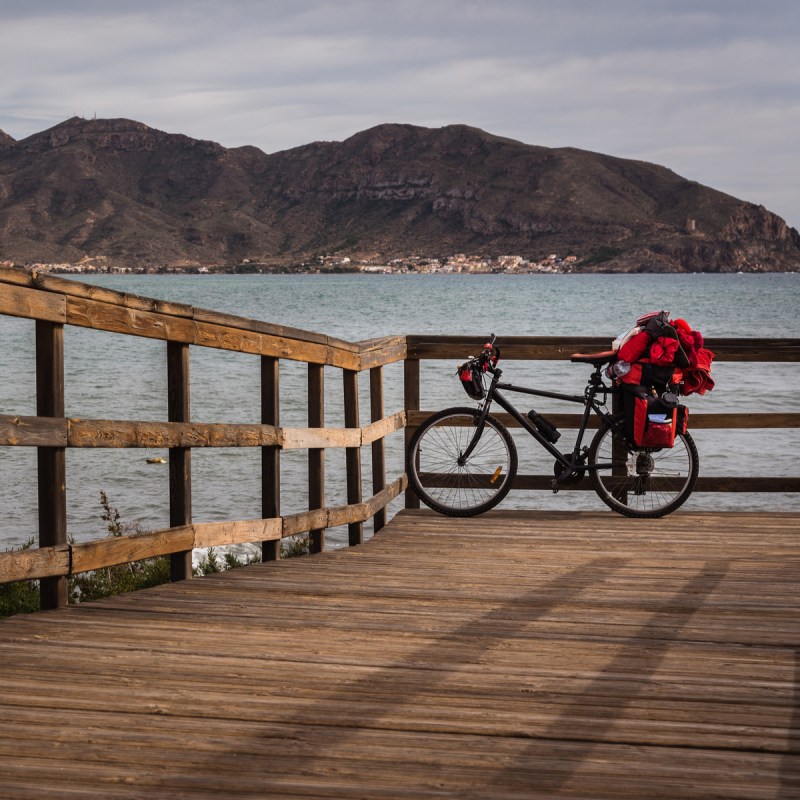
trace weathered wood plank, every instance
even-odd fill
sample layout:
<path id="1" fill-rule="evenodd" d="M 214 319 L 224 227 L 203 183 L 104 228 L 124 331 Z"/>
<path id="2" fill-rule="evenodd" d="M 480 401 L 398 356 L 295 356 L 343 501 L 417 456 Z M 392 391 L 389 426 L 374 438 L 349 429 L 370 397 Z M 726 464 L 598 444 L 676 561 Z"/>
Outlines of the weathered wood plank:
<path id="1" fill-rule="evenodd" d="M 139 336 L 258 355 L 357 369 L 359 365 L 359 355 L 348 348 L 333 347 L 326 343 L 293 339 L 286 336 L 277 336 L 237 327 L 233 327 L 162 313 L 99 302 L 88 298 L 68 296 L 66 300 L 66 320 L 69 324 L 117 333 Z"/>
<path id="2" fill-rule="evenodd" d="M 0 266 L 0 283 L 12 285 L 28 287 L 34 285 L 34 279 L 30 272 L 20 267 L 16 267 Z"/>
<path id="3" fill-rule="evenodd" d="M 358 428 L 310 428 L 282 428 L 279 437 L 280 444 L 283 450 L 302 449 L 319 449 L 331 447 L 338 448 L 360 447 L 362 439 L 362 431 Z"/>
<path id="4" fill-rule="evenodd" d="M 289 449 L 358 447 L 369 444 L 404 427 L 405 412 L 398 412 L 362 428 L 280 428 L 265 424 L 178 422 L 111 420 L 91 420 L 76 418 L 56 419 L 45 417 L 28 417 L 0 415 L 0 445 L 96 448 L 242 447 L 278 447 Z"/>
<path id="5" fill-rule="evenodd" d="M 194 308 L 192 316 L 197 322 L 207 323 L 222 328 L 246 330 L 284 340 L 294 340 L 326 346 L 331 343 L 331 338 L 324 334 L 237 316 L 208 309 Z M 350 346 L 351 351 L 355 352 L 355 348 Z"/>
<path id="6" fill-rule="evenodd" d="M 78 573 L 149 558 L 188 551 L 194 546 L 195 531 L 191 525 L 124 536 L 114 536 L 91 542 L 71 545 L 72 556 L 71 573 Z"/>
<path id="7" fill-rule="evenodd" d="M 358 354 L 339 350 L 328 345 L 305 341 L 299 341 L 286 337 L 279 337 L 236 328 L 225 327 L 206 323 L 196 322 L 196 336 L 192 344 L 263 356 L 267 356 L 311 363 L 338 366 L 358 365 Z"/>
<path id="8" fill-rule="evenodd" d="M 0 314 L 34 319 L 63 324 L 66 320 L 66 299 L 57 295 L 51 295 L 33 288 L 29 288 L 3 283 L 0 287 Z"/>
<path id="9" fill-rule="evenodd" d="M 139 296 L 91 284 L 87 284 L 55 275 L 41 272 L 35 272 L 30 275 L 31 285 L 48 293 L 92 300 L 113 305 L 117 305 L 137 310 L 150 311 L 189 318 L 193 317 L 193 309 L 190 305 Z M 0 275 L 0 281 L 5 279 Z"/>
<path id="10" fill-rule="evenodd" d="M 61 418 L 0 415 L 0 445 L 7 446 L 34 446 L 65 447 L 68 443 L 68 425 L 67 420 Z"/>
<path id="11" fill-rule="evenodd" d="M 366 512 L 365 521 L 373 516 L 377 516 L 379 512 L 387 507 L 389 503 L 406 490 L 408 483 L 407 475 L 403 474 L 375 494 L 365 502 Z"/>
<path id="12" fill-rule="evenodd" d="M 191 319 L 105 303 L 82 297 L 66 296 L 67 323 L 78 326 L 117 333 L 184 343 L 194 343 L 197 338 L 196 325 Z"/>
<path id="13" fill-rule="evenodd" d="M 192 527 L 194 536 L 193 546 L 198 548 L 205 547 L 248 543 L 260 541 L 276 541 L 280 539 L 282 534 L 282 524 L 280 518 L 224 522 L 194 523 Z"/>
<path id="14" fill-rule="evenodd" d="M 405 341 L 405 337 L 387 337 L 386 339 L 378 340 L 379 344 L 374 347 L 363 348 L 360 353 L 360 370 L 370 369 L 377 366 L 382 366 L 398 362 L 404 360 L 407 355 L 407 347 Z"/>
<path id="15" fill-rule="evenodd" d="M 378 442 L 390 434 L 404 428 L 406 415 L 405 412 L 397 412 L 387 417 L 383 417 L 382 399 L 380 405 L 376 404 L 373 410 L 376 419 L 369 425 L 362 429 L 361 445 L 366 445 Z"/>
<path id="16" fill-rule="evenodd" d="M 70 418 L 68 422 L 68 444 L 72 447 L 144 448 L 199 447 L 253 447 L 276 446 L 280 441 L 280 431 L 271 425 L 247 424 L 222 424 L 187 422 L 145 422 L 102 420 L 85 420 Z"/>
<path id="17" fill-rule="evenodd" d="M 24 549 L 0 553 L 0 583 L 68 575 L 70 567 L 70 554 L 68 545 L 64 544 L 50 547 L 43 547 L 32 549 Z"/>
<path id="18" fill-rule="evenodd" d="M 286 537 L 345 524 L 362 523 L 369 519 L 379 510 L 385 507 L 407 487 L 407 478 L 403 475 L 366 501 L 342 506 L 321 508 L 282 517 L 283 529 L 282 536 Z"/>
<path id="19" fill-rule="evenodd" d="M 282 537 L 287 537 L 303 533 L 313 533 L 317 531 L 323 532 L 327 526 L 328 522 L 328 513 L 327 509 L 324 508 L 295 513 L 291 515 L 286 515 L 282 517 Z M 322 552 L 319 548 L 315 552 Z"/>

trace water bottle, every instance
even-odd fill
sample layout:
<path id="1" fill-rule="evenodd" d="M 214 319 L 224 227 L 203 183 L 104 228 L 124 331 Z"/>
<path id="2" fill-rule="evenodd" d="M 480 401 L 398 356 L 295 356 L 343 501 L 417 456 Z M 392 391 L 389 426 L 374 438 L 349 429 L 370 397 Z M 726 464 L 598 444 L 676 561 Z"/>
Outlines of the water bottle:
<path id="1" fill-rule="evenodd" d="M 559 431 L 539 413 L 534 410 L 530 410 L 527 415 L 530 420 L 534 425 L 539 433 L 548 441 L 553 444 L 557 442 L 561 435 Z"/>

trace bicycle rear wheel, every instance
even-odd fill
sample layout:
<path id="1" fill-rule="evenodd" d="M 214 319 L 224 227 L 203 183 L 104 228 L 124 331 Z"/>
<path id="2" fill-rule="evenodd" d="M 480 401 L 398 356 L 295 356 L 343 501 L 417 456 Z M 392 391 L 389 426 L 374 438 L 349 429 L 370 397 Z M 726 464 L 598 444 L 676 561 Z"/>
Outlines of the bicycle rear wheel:
<path id="1" fill-rule="evenodd" d="M 421 500 L 432 509 L 450 516 L 474 516 L 489 510 L 500 502 L 509 492 L 517 470 L 517 452 L 511 433 L 496 419 L 487 415 L 481 437 L 466 462 L 462 457 L 476 431 L 479 413 L 476 409 L 458 407 L 444 410 L 432 416 L 419 427 L 410 441 L 407 456 L 407 472 L 410 484 Z"/>
<path id="2" fill-rule="evenodd" d="M 695 443 L 688 433 L 676 435 L 673 448 L 655 449 L 631 448 L 620 431 L 605 424 L 596 434 L 590 446 L 588 457 L 588 465 L 608 464 L 607 468 L 590 470 L 593 488 L 604 503 L 616 512 L 630 517 L 653 518 L 664 516 L 679 508 L 692 493 L 698 477 L 699 459 Z"/>

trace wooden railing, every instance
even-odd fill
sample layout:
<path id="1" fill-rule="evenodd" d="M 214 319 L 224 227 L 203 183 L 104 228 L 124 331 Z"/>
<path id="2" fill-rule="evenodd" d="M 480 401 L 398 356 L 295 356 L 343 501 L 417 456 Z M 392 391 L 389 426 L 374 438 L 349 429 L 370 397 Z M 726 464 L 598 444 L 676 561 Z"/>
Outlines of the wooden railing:
<path id="1" fill-rule="evenodd" d="M 193 548 L 261 541 L 264 561 L 280 558 L 280 539 L 308 532 L 311 552 L 323 550 L 326 529 L 347 524 L 350 545 L 363 541 L 363 523 L 372 518 L 376 532 L 385 524 L 385 507 L 407 487 L 404 473 L 387 484 L 383 438 L 405 426 L 404 411 L 384 416 L 383 366 L 406 358 L 405 337 L 388 337 L 353 344 L 326 336 L 182 305 L 143 298 L 58 278 L 5 268 L 0 270 L 0 314 L 36 320 L 36 416 L 0 415 L 0 446 L 29 446 L 38 448 L 39 547 L 0 554 L 0 582 L 40 579 L 42 609 L 67 604 L 67 577 L 73 574 L 156 556 L 170 555 L 173 581 L 191 577 Z M 129 536 L 118 536 L 85 543 L 67 541 L 66 448 L 169 448 L 170 528 Z M 166 341 L 168 422 L 66 418 L 64 400 L 64 325 Z M 190 420 L 189 393 L 190 349 L 193 345 L 255 355 L 261 359 L 261 424 L 196 423 Z M 192 520 L 191 451 L 198 447 L 259 447 L 262 453 L 262 519 L 198 523 Z M 280 427 L 279 384 L 281 359 L 308 364 L 308 428 Z M 281 516 L 280 452 L 291 449 L 307 449 L 309 466 L 308 511 Z M 346 449 L 347 505 L 330 507 L 324 505 L 324 449 Z M 324 366 L 341 368 L 344 394 L 344 428 L 331 428 L 324 425 Z M 371 424 L 360 427 L 358 374 L 369 369 Z M 372 492 L 367 499 L 362 498 L 361 447 L 372 447 Z"/>
<path id="2" fill-rule="evenodd" d="M 317 334 L 178 304 L 148 299 L 54 277 L 0 268 L 0 314 L 36 320 L 36 416 L 0 415 L 0 445 L 38 448 L 39 547 L 0 554 L 0 583 L 30 579 L 40 580 L 42 608 L 59 607 L 67 603 L 67 580 L 70 575 L 156 556 L 170 555 L 173 581 L 190 577 L 193 548 L 260 542 L 264 561 L 279 558 L 281 539 L 307 532 L 312 553 L 322 551 L 328 528 L 347 525 L 350 546 L 363 541 L 363 523 L 373 518 L 375 532 L 384 527 L 387 505 L 408 487 L 403 469 L 387 484 L 384 438 L 404 428 L 406 437 L 434 410 L 420 410 L 420 360 L 447 359 L 452 364 L 479 350 L 484 340 L 459 336 L 399 336 L 352 343 Z M 153 448 L 169 448 L 169 529 L 72 544 L 67 538 L 66 455 L 67 448 Z M 64 325 L 161 340 L 166 343 L 168 421 L 65 418 Z M 221 522 L 193 522 L 192 513 L 191 453 L 193 448 L 246 447 L 261 449 L 262 518 Z M 190 350 L 197 346 L 248 354 L 260 358 L 260 424 L 200 423 L 189 419 Z M 556 338 L 503 337 L 503 360 L 563 360 L 574 352 L 606 349 L 607 338 L 560 337 Z M 718 360 L 800 362 L 800 340 L 709 339 Z M 280 362 L 284 360 L 308 364 L 308 428 L 280 427 Z M 308 452 L 308 511 L 282 516 L 280 453 L 295 448 Z M 692 414 L 691 428 L 800 428 L 800 412 L 774 414 Z M 700 477 L 696 491 L 799 492 L 800 477 Z M 345 448 L 347 505 L 325 506 L 325 449 Z M 324 367 L 342 370 L 344 427 L 325 427 Z M 404 410 L 385 416 L 383 366 L 404 360 Z M 370 425 L 360 426 L 358 375 L 369 370 Z M 372 487 L 369 498 L 362 498 L 361 447 L 371 445 Z M 551 489 L 550 475 L 518 475 L 516 489 Z M 547 414 L 559 428 L 577 427 L 577 414 Z M 419 501 L 407 490 L 406 506 L 415 508 Z M 514 425 L 509 415 L 498 415 L 507 424 Z"/>
<path id="3" fill-rule="evenodd" d="M 410 335 L 406 337 L 407 349 L 405 372 L 406 442 L 410 439 L 414 431 L 424 420 L 438 409 L 420 410 L 420 361 L 428 359 L 436 360 L 447 359 L 453 365 L 480 351 L 486 338 L 455 336 L 428 336 Z M 604 351 L 609 347 L 609 338 L 591 337 L 502 337 L 502 361 L 566 361 L 572 353 Z M 715 354 L 715 361 L 756 362 L 800 362 L 800 339 L 709 339 L 705 343 Z M 691 429 L 800 429 L 800 413 L 738 413 L 691 413 L 690 424 Z M 700 475 L 695 492 L 764 492 L 787 493 L 800 492 L 800 476 L 706 476 Z M 519 474 L 512 485 L 515 490 L 552 490 L 552 474 L 532 475 Z M 548 411 L 545 417 L 559 429 L 577 429 L 581 420 L 578 413 L 552 413 Z M 520 428 L 510 414 L 492 411 L 509 428 Z M 406 492 L 406 507 L 418 508 L 419 502 L 410 489 Z M 565 489 L 591 490 L 589 481 Z M 472 402 L 465 396 L 463 406 Z M 597 426 L 596 418 L 590 424 Z"/>

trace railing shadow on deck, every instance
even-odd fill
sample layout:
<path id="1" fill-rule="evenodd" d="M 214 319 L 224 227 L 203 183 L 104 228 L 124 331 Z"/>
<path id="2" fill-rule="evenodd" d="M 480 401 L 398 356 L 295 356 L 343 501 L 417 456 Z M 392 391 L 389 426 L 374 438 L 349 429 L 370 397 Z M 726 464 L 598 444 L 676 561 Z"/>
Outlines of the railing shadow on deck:
<path id="1" fill-rule="evenodd" d="M 376 533 L 385 525 L 388 504 L 405 490 L 407 508 L 419 507 L 402 471 L 387 482 L 384 440 L 404 428 L 406 439 L 431 412 L 420 410 L 420 361 L 424 359 L 460 359 L 481 346 L 481 339 L 461 336 L 393 336 L 353 343 L 319 334 L 169 302 L 150 299 L 13 268 L 0 268 L 0 314 L 36 321 L 36 416 L 0 415 L 0 445 L 37 448 L 39 533 L 38 548 L 0 554 L 0 582 L 39 579 L 42 609 L 67 605 L 67 580 L 70 575 L 156 556 L 170 555 L 172 580 L 190 578 L 193 548 L 261 542 L 263 560 L 279 559 L 281 539 L 307 532 L 312 553 L 322 551 L 327 529 L 347 524 L 349 545 L 363 542 L 365 522 L 372 519 Z M 170 528 L 76 544 L 67 538 L 66 457 L 67 448 L 168 448 Z M 67 325 L 166 342 L 167 422 L 67 418 L 64 403 L 64 329 Z M 261 448 L 262 516 L 257 519 L 214 522 L 193 522 L 191 456 L 193 448 Z M 203 347 L 251 355 L 260 359 L 260 424 L 194 423 L 190 418 L 190 348 Z M 504 337 L 503 359 L 550 360 L 567 358 L 571 352 L 606 349 L 609 341 L 598 337 Z M 707 341 L 719 360 L 800 362 L 800 340 L 719 339 Z M 280 361 L 305 362 L 308 371 L 307 394 L 308 428 L 280 427 Z M 301 449 L 308 451 L 308 511 L 282 516 L 280 452 Z M 692 428 L 800 428 L 800 413 L 774 414 L 713 414 L 692 416 Z M 800 477 L 700 477 L 697 491 L 800 492 Z M 347 505 L 325 506 L 325 449 L 345 449 Z M 325 427 L 325 366 L 341 369 L 344 427 Z M 404 361 L 404 409 L 385 415 L 383 366 Z M 370 425 L 360 426 L 359 373 L 369 371 Z M 514 489 L 551 489 L 551 475 L 518 476 Z M 371 447 L 372 483 L 370 496 L 363 498 L 361 448 Z M 562 414 L 551 419 L 559 427 L 576 426 L 577 415 Z"/>

